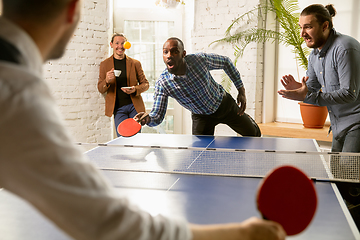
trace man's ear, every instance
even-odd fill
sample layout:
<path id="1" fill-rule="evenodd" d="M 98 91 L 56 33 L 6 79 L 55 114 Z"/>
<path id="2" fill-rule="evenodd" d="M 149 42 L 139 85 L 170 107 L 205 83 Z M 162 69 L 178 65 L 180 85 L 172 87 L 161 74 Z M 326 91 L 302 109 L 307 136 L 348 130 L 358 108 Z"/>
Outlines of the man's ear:
<path id="1" fill-rule="evenodd" d="M 184 49 L 183 53 L 183 57 L 187 56 L 186 55 L 186 51 Z"/>
<path id="2" fill-rule="evenodd" d="M 329 27 L 329 23 L 330 22 L 326 21 L 324 22 L 322 28 L 323 26 L 323 32 L 325 32 Z M 330 28 L 329 30 L 331 30 Z"/>
<path id="3" fill-rule="evenodd" d="M 80 1 L 78 0 L 71 0 L 68 5 L 67 8 L 67 19 L 68 23 L 73 23 L 76 19 L 76 10 L 78 6 L 79 3 L 80 5 Z"/>

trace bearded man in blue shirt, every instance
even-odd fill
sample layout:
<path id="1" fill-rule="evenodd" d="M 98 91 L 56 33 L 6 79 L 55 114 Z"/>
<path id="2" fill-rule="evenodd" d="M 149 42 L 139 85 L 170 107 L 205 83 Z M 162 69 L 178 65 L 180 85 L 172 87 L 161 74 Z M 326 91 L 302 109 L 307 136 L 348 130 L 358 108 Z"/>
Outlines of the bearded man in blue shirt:
<path id="1" fill-rule="evenodd" d="M 257 124 L 249 115 L 245 113 L 246 105 L 246 101 L 245 90 L 239 72 L 228 57 L 215 54 L 200 53 L 187 55 L 182 41 L 178 38 L 172 37 L 167 40 L 163 46 L 163 60 L 167 67 L 160 76 L 155 85 L 154 104 L 151 113 L 141 123 L 142 125 L 146 124 L 151 127 L 158 125 L 163 121 L 166 112 L 168 101 L 168 97 L 172 97 L 177 100 L 179 104 L 191 111 L 193 124 L 192 131 L 192 135 L 214 135 L 215 126 L 221 123 L 226 124 L 239 134 L 243 136 L 252 136 L 261 137 L 261 132 Z M 237 103 L 225 89 L 213 79 L 209 71 L 222 68 L 235 85 L 238 91 Z M 139 113 L 134 117 L 139 120 L 144 113 Z"/>
<path id="2" fill-rule="evenodd" d="M 308 47 L 315 48 L 309 56 L 307 76 L 302 79 L 302 83 L 296 82 L 291 75 L 283 76 L 281 81 L 286 90 L 280 90 L 277 92 L 285 98 L 322 106 L 327 106 L 331 122 L 331 127 L 333 134 L 332 151 L 337 152 L 360 152 L 360 99 L 359 95 L 360 89 L 360 43 L 354 38 L 338 33 L 333 29 L 332 20 L 332 16 L 335 16 L 336 12 L 332 5 L 323 6 L 316 4 L 309 6 L 302 11 L 299 20 L 299 24 L 301 28 L 301 35 L 304 39 Z"/>
<path id="3" fill-rule="evenodd" d="M 327 106 L 331 123 L 331 130 L 333 131 L 332 152 L 360 152 L 360 48 L 360 44 L 355 38 L 338 33 L 333 29 L 332 18 L 337 13 L 331 4 L 324 6 L 319 4 L 315 4 L 307 7 L 301 12 L 299 20 L 299 25 L 301 29 L 301 35 L 304 39 L 307 46 L 314 49 L 309 57 L 308 65 L 307 76 L 302 79 L 302 83 L 295 81 L 291 75 L 287 75 L 282 77 L 281 81 L 286 90 L 279 90 L 278 93 L 285 98 L 322 106 Z M 342 174 L 352 168 L 355 169 L 354 179 L 359 181 L 359 172 L 357 160 L 351 163 L 337 159 L 337 160 L 332 159 L 331 162 L 332 171 L 335 177 L 342 178 Z M 336 183 L 340 191 L 345 199 L 352 204 L 360 204 L 360 189 L 358 184 Z M 360 218 L 357 222 L 360 229 Z"/>

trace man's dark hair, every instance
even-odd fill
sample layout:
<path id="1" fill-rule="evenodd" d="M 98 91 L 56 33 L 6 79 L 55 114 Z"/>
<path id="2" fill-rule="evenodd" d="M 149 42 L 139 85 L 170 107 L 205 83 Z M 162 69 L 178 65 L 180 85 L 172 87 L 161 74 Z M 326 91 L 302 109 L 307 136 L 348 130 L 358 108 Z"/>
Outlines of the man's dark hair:
<path id="1" fill-rule="evenodd" d="M 124 38 L 126 42 L 127 40 L 127 39 L 125 35 L 126 34 L 120 33 L 115 33 L 112 35 L 111 42 L 112 44 L 113 42 L 115 37 L 119 36 Z"/>
<path id="2" fill-rule="evenodd" d="M 307 7 L 301 12 L 300 16 L 314 15 L 320 25 L 327 21 L 329 22 L 329 29 L 331 29 L 333 28 L 332 17 L 334 17 L 336 15 L 336 11 L 333 5 L 331 4 L 324 6 L 320 4 L 314 4 Z"/>
<path id="3" fill-rule="evenodd" d="M 25 19 L 45 23 L 50 20 L 57 16 L 72 0 L 2 0 L 3 4 L 3 12 L 4 16 L 13 17 L 20 19 Z"/>
<path id="4" fill-rule="evenodd" d="M 183 51 L 184 49 L 184 45 L 181 39 L 180 39 L 176 37 L 171 37 L 167 39 L 167 41 L 171 40 L 175 40 L 178 41 L 178 42 L 182 48 Z"/>

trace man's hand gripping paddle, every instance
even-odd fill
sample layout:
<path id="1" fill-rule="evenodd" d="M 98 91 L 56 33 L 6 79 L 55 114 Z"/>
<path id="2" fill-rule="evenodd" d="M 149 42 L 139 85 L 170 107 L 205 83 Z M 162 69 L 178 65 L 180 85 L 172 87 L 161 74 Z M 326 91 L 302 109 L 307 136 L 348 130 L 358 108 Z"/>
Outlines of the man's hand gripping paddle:
<path id="1" fill-rule="evenodd" d="M 274 169 L 264 178 L 258 190 L 257 201 L 258 210 L 260 211 L 264 219 L 275 221 L 282 225 L 288 236 L 297 234 L 303 231 L 310 223 L 315 213 L 317 205 L 317 197 L 313 182 L 300 170 L 292 166 L 282 166 Z"/>
<path id="2" fill-rule="evenodd" d="M 140 131 L 141 130 L 141 126 L 140 122 L 146 117 L 149 115 L 146 113 L 144 113 L 141 118 L 137 121 L 133 118 L 129 118 L 121 122 L 118 126 L 117 130 L 120 135 L 124 137 L 129 137 L 134 135 Z"/>

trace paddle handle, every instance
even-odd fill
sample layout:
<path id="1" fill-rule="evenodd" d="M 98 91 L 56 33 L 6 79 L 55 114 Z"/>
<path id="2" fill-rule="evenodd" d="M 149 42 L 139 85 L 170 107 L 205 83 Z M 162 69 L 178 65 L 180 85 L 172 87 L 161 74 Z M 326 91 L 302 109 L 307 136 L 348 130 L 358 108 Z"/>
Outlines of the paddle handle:
<path id="1" fill-rule="evenodd" d="M 136 121 L 140 123 L 144 118 L 146 118 L 149 114 L 145 112 L 141 117 L 141 118 Z"/>

